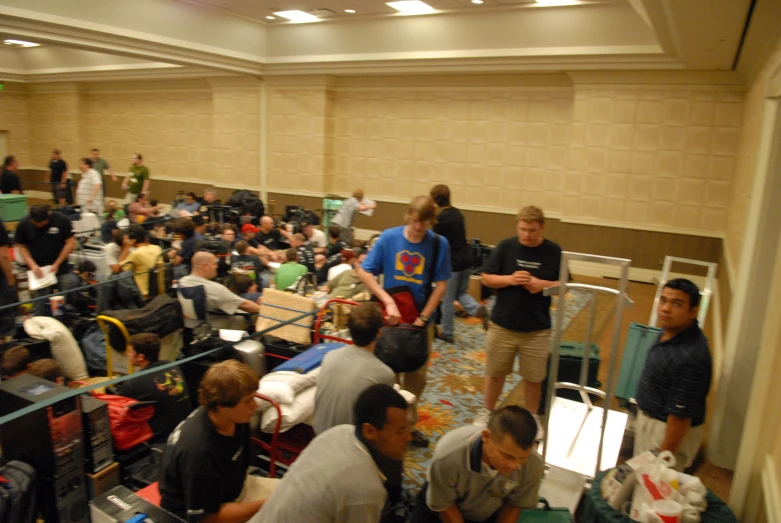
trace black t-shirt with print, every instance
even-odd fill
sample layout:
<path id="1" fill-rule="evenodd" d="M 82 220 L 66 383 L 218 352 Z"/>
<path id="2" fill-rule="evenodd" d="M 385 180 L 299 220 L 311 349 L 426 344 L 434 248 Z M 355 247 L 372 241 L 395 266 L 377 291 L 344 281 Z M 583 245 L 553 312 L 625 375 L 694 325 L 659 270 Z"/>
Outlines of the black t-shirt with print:
<path id="1" fill-rule="evenodd" d="M 0 191 L 4 194 L 10 194 L 16 190 L 22 193 L 22 188 L 20 180 L 18 176 L 14 171 L 8 170 L 3 170 L 0 176 Z"/>
<path id="2" fill-rule="evenodd" d="M 194 413 L 175 429 L 169 438 L 165 449 L 159 485 L 161 497 L 161 507 L 184 519 L 189 523 L 197 523 L 218 512 L 222 504 L 235 501 L 241 494 L 250 461 L 250 433 L 249 424 L 237 424 L 234 436 L 225 436 L 219 433 L 210 421 L 206 409 L 199 407 Z"/>
<path id="3" fill-rule="evenodd" d="M 340 239 L 336 239 L 338 240 L 334 243 L 329 243 L 326 254 L 327 259 L 333 256 L 338 255 L 345 249 L 349 249 L 350 248 L 347 243 Z"/>
<path id="4" fill-rule="evenodd" d="M 453 272 L 459 272 L 468 269 L 472 265 L 471 251 L 466 238 L 466 230 L 464 218 L 460 211 L 453 207 L 449 207 L 442 210 L 437 217 L 437 222 L 433 228 L 434 232 L 446 238 L 450 246 L 451 252 L 451 267 Z"/>
<path id="5" fill-rule="evenodd" d="M 65 161 L 61 159 L 53 160 L 49 163 L 49 168 L 51 172 L 50 181 L 58 183 L 62 181 L 62 175 L 67 169 L 67 165 Z"/>
<path id="6" fill-rule="evenodd" d="M 276 229 L 272 229 L 267 233 L 260 231 L 256 234 L 255 239 L 259 245 L 263 246 L 270 250 L 278 250 L 281 236 L 280 230 Z"/>
<path id="7" fill-rule="evenodd" d="M 308 241 L 306 244 L 296 247 L 298 254 L 299 258 L 298 263 L 306 266 L 309 272 L 314 273 L 315 269 L 314 253 L 311 245 Z"/>
<path id="8" fill-rule="evenodd" d="M 66 244 L 67 240 L 73 236 L 71 221 L 60 213 L 53 211 L 46 226 L 39 228 L 35 226 L 28 215 L 20 221 L 15 232 L 15 242 L 26 246 L 35 262 L 41 267 L 54 263 Z M 62 275 L 71 272 L 67 261 L 60 266 L 58 274 Z"/>
<path id="9" fill-rule="evenodd" d="M 537 247 L 526 247 L 519 242 L 517 236 L 501 241 L 494 249 L 484 267 L 484 274 L 510 275 L 519 270 L 528 272 L 533 276 L 541 280 L 554 281 L 558 280 L 562 250 L 557 244 L 546 239 Z M 551 298 L 544 296 L 542 292 L 533 295 L 522 286 L 509 286 L 497 290 L 497 299 L 490 319 L 498 325 L 507 329 L 519 332 L 532 332 L 551 328 L 550 308 Z"/>
<path id="10" fill-rule="evenodd" d="M 156 401 L 154 415 L 149 422 L 154 434 L 153 442 L 165 442 L 169 435 L 193 410 L 187 386 L 182 370 L 178 367 L 172 367 L 161 371 L 123 382 L 117 385 L 117 394 L 141 401 Z M 148 365 L 145 369 L 152 369 L 166 364 L 166 361 L 158 361 Z"/>

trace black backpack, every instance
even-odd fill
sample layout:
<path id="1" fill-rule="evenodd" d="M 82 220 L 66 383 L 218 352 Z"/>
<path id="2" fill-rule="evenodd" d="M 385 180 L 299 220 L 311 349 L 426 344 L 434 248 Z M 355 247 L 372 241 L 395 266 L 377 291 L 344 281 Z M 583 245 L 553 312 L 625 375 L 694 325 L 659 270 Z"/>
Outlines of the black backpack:
<path id="1" fill-rule="evenodd" d="M 10 461 L 0 467 L 0 523 L 36 523 L 36 474 L 34 469 L 26 463 L 19 461 Z"/>

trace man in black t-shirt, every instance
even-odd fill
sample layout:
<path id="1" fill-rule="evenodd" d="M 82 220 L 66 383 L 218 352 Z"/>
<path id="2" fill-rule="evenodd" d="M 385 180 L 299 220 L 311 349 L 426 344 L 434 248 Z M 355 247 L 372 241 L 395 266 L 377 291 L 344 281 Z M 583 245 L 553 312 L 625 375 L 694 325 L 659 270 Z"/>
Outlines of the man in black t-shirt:
<path id="1" fill-rule="evenodd" d="M 7 305 L 17 302 L 16 287 L 16 278 L 13 269 L 13 265 L 10 252 L 11 246 L 11 242 L 2 220 L 0 218 L 0 306 Z M 0 311 L 0 336 L 3 336 L 15 333 L 15 310 L 13 308 Z"/>
<path id="2" fill-rule="evenodd" d="M 473 424 L 485 426 L 501 392 L 506 376 L 512 372 L 516 353 L 519 357 L 519 371 L 523 379 L 526 408 L 536 416 L 539 409 L 542 390 L 541 385 L 547 374 L 551 323 L 550 312 L 551 298 L 542 294 L 543 289 L 558 285 L 562 249 L 557 244 L 540 236 L 544 231 L 544 216 L 542 210 L 533 206 L 522 208 L 516 219 L 517 235 L 500 242 L 492 252 L 484 268 L 482 279 L 483 285 L 497 290 L 497 297 L 489 325 L 486 346 L 486 376 L 484 385 L 485 411 L 478 416 Z"/>
<path id="3" fill-rule="evenodd" d="M 199 523 L 207 521 L 246 521 L 256 513 L 279 481 L 247 475 L 251 456 L 249 423 L 257 407 L 254 396 L 260 379 L 248 365 L 231 360 L 212 365 L 202 379 L 198 390 L 200 407 L 178 426 L 170 436 L 164 453 L 159 488 L 161 496 L 161 507 L 184 519 L 189 523 Z"/>
<path id="4" fill-rule="evenodd" d="M 179 367 L 173 367 L 117 384 L 116 394 L 142 401 L 154 401 L 155 412 L 149 422 L 154 434 L 152 443 L 165 442 L 170 434 L 193 410 L 184 374 Z M 150 369 L 169 363 L 159 360 L 161 340 L 157 335 L 149 333 L 138 333 L 130 338 L 127 348 L 128 361 L 134 366 L 142 370 Z"/>
<path id="5" fill-rule="evenodd" d="M 303 233 L 297 233 L 291 236 L 291 247 L 296 249 L 299 256 L 299 263 L 307 267 L 308 271 L 311 273 L 316 273 L 315 262 L 315 257 L 312 246 L 306 239 Z"/>
<path id="6" fill-rule="evenodd" d="M 2 172 L 0 175 L 0 191 L 4 194 L 22 194 L 23 192 L 20 180 L 16 172 L 18 168 L 19 163 L 15 156 L 7 156 L 4 160 Z"/>
<path id="7" fill-rule="evenodd" d="M 54 149 L 51 156 L 51 160 L 49 164 L 50 174 L 50 181 L 53 199 L 58 204 L 60 200 L 60 196 L 64 196 L 68 204 L 73 204 L 73 197 L 71 187 L 71 181 L 68 177 L 67 166 L 66 162 L 61 157 L 61 153 L 59 149 Z"/>
<path id="8" fill-rule="evenodd" d="M 264 216 L 260 218 L 259 229 L 254 237 L 260 246 L 268 250 L 270 252 L 264 252 L 261 254 L 269 254 L 280 249 L 280 243 L 282 234 L 280 230 L 275 227 L 274 220 L 269 216 Z"/>
<path id="9" fill-rule="evenodd" d="M 271 279 L 270 272 L 264 266 L 261 260 L 258 256 L 247 254 L 249 247 L 248 242 L 244 240 L 239 240 L 234 245 L 235 250 L 239 254 L 231 256 L 231 269 L 238 269 L 254 273 L 254 279 L 260 289 L 269 287 Z"/>
<path id="10" fill-rule="evenodd" d="M 51 271 L 57 275 L 59 291 L 65 290 L 68 278 L 71 274 L 71 267 L 68 261 L 68 256 L 76 248 L 76 240 L 72 231 L 71 221 L 60 213 L 51 211 L 49 205 L 31 205 L 29 214 L 19 222 L 15 234 L 15 239 L 23 259 L 28 268 L 40 279 L 45 275 L 42 267 L 51 266 Z M 56 286 L 52 285 L 33 292 L 34 297 L 49 295 L 54 292 Z M 36 315 L 45 315 L 47 311 L 47 302 L 43 300 L 35 303 Z"/>

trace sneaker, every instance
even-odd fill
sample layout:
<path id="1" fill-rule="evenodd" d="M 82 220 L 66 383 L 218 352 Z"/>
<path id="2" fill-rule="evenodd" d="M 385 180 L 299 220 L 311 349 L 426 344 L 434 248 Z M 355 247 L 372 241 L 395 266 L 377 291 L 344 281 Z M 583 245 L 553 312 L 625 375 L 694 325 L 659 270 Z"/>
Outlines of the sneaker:
<path id="1" fill-rule="evenodd" d="M 485 428 L 487 427 L 491 417 L 492 411 L 484 408 L 481 413 L 477 415 L 477 416 L 472 423 L 473 427 L 474 426 Z"/>
<path id="2" fill-rule="evenodd" d="M 410 444 L 415 447 L 425 448 L 429 446 L 429 440 L 420 430 L 415 430 L 411 433 L 413 438 Z"/>
<path id="3" fill-rule="evenodd" d="M 445 343 L 453 344 L 455 341 L 454 337 L 445 335 L 443 331 L 437 331 L 437 333 L 436 337 L 441 340 L 447 342 Z"/>
<path id="4" fill-rule="evenodd" d="M 489 319 L 487 309 L 484 305 L 480 305 L 476 313 L 477 318 L 482 320 L 482 325 L 483 323 L 484 330 L 488 331 L 488 323 Z"/>
<path id="5" fill-rule="evenodd" d="M 541 441 L 545 438 L 544 420 L 540 418 L 539 414 L 532 414 L 537 424 L 537 433 L 535 439 L 536 442 Z"/>

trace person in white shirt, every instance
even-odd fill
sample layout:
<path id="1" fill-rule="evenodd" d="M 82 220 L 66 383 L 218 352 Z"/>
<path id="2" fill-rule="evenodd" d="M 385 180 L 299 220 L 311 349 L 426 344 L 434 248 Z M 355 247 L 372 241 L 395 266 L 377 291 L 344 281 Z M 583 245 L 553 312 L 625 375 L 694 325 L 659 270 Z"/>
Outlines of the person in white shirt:
<path id="1" fill-rule="evenodd" d="M 304 234 L 311 245 L 315 254 L 321 254 L 325 252 L 328 245 L 328 242 L 324 232 L 316 228 L 309 223 L 303 222 L 301 225 L 301 232 Z"/>
<path id="2" fill-rule="evenodd" d="M 82 173 L 77 188 L 77 204 L 81 206 L 83 211 L 91 212 L 98 214 L 103 213 L 103 203 L 100 196 L 102 193 L 102 178 L 92 167 L 93 163 L 91 158 L 80 158 L 79 167 Z"/>

